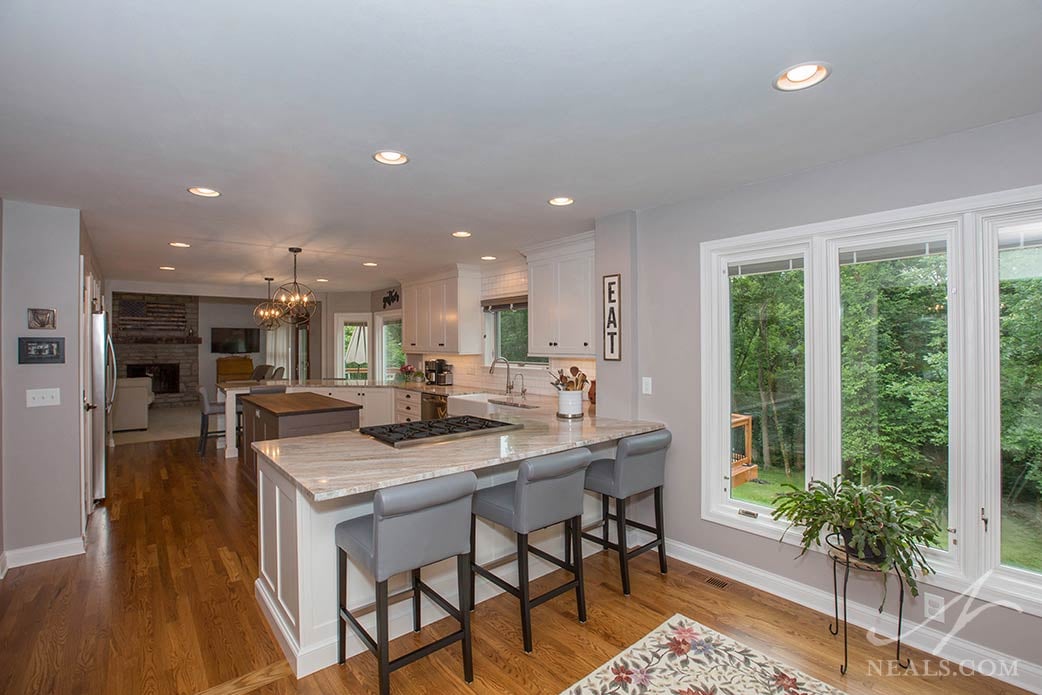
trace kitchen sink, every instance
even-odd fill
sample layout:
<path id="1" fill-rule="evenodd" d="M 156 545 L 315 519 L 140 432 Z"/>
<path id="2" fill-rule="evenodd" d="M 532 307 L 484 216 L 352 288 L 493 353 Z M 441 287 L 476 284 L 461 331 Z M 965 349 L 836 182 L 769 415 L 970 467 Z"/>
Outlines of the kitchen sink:
<path id="1" fill-rule="evenodd" d="M 488 399 L 487 402 L 491 404 L 524 409 L 538 409 L 539 406 L 529 404 L 524 402 L 520 402 L 502 399 Z"/>

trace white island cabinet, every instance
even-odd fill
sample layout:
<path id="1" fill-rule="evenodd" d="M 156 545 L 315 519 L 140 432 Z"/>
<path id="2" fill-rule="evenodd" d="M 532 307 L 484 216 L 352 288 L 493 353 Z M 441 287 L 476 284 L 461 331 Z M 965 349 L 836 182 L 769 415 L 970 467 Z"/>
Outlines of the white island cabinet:
<path id="1" fill-rule="evenodd" d="M 335 528 L 338 523 L 371 512 L 373 493 L 378 489 L 473 469 L 482 488 L 514 480 L 519 462 L 539 455 L 587 446 L 606 456 L 620 438 L 663 428 L 661 424 L 588 417 L 579 422 L 558 420 L 551 414 L 517 416 L 498 412 L 494 417 L 522 424 L 523 429 L 395 450 L 355 431 L 254 443 L 258 463 L 259 571 L 254 593 L 296 676 L 301 677 L 336 663 L 337 641 Z M 374 630 L 375 615 L 365 609 L 374 599 L 374 582 L 365 572 L 348 562 L 347 604 L 369 630 Z M 507 531 L 479 521 L 476 548 L 479 562 L 486 564 L 510 555 L 516 546 Z M 454 604 L 457 600 L 456 565 L 452 559 L 423 569 L 425 581 Z M 412 631 L 411 606 L 408 601 L 390 606 L 390 638 Z M 533 543 L 559 554 L 563 543 L 558 528 L 533 534 Z M 498 588 L 479 578 L 475 599 L 480 602 L 500 592 Z M 426 624 L 440 619 L 445 614 L 424 597 L 423 617 Z M 537 577 L 556 568 L 533 556 L 530 576 Z M 598 500 L 588 495 L 585 520 L 594 521 L 600 512 Z M 363 643 L 348 629 L 348 656 L 364 651 Z M 517 582 L 513 563 L 498 570 L 508 581 Z M 407 575 L 392 578 L 392 593 L 406 587 Z M 587 555 L 600 549 L 590 543 Z"/>

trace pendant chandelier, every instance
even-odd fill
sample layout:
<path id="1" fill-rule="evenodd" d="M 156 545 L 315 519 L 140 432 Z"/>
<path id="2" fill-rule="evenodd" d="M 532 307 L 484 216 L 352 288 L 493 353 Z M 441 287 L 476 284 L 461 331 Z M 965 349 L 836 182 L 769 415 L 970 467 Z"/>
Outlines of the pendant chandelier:
<path id="1" fill-rule="evenodd" d="M 293 255 L 293 278 L 292 282 L 284 284 L 277 289 L 272 300 L 282 308 L 281 322 L 295 326 L 306 326 L 317 309 L 317 302 L 314 292 L 308 287 L 298 282 L 297 277 L 297 256 L 303 250 L 298 247 L 291 247 L 287 250 Z"/>
<path id="2" fill-rule="evenodd" d="M 272 331 L 278 329 L 281 325 L 284 312 L 282 305 L 276 302 L 272 301 L 271 284 L 274 278 L 270 277 L 266 277 L 267 285 L 267 299 L 256 306 L 253 312 L 254 319 L 258 327 L 267 331 Z"/>

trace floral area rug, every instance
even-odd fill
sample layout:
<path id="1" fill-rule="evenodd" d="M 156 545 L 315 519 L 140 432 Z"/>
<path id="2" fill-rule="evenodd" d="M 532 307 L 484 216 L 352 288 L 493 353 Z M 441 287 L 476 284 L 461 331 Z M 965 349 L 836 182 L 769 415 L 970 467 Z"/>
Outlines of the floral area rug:
<path id="1" fill-rule="evenodd" d="M 680 614 L 676 614 L 641 640 L 560 695 L 634 694 L 651 695 L 844 695 L 842 691 L 810 678 L 784 664 L 755 651 Z"/>

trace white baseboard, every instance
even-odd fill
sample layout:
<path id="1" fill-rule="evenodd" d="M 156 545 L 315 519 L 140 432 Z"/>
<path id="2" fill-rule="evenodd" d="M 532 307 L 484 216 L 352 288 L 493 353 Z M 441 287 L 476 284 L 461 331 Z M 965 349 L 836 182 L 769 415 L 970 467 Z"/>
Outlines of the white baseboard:
<path id="1" fill-rule="evenodd" d="M 990 676 L 1034 693 L 1042 693 L 1042 665 L 1019 659 L 958 637 L 951 637 L 939 630 L 905 620 L 902 643 L 959 665 L 965 665 Z M 667 554 L 674 558 L 791 601 L 826 615 L 832 615 L 834 610 L 833 597 L 830 593 L 728 558 L 667 538 Z M 848 618 L 850 623 L 865 629 L 875 630 L 877 634 L 893 636 L 898 631 L 896 618 L 888 614 L 880 615 L 876 608 L 850 601 L 848 605 Z M 995 664 L 1016 664 L 1014 673 L 1007 673 L 995 668 Z"/>
<path id="2" fill-rule="evenodd" d="M 82 537 L 15 549 L 5 550 L 6 567 L 13 568 L 85 553 L 85 545 Z"/>
<path id="3" fill-rule="evenodd" d="M 6 574 L 8 569 L 7 553 L 3 551 L 0 555 L 0 579 L 3 579 Z"/>

